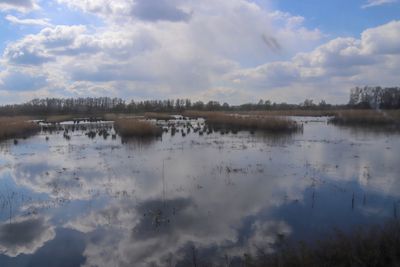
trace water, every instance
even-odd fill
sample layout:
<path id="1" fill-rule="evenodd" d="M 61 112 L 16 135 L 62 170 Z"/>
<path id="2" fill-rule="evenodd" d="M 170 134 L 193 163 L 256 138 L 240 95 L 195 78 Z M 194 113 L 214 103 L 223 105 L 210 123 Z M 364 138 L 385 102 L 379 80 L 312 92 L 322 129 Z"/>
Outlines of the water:
<path id="1" fill-rule="evenodd" d="M 192 132 L 185 137 L 164 133 L 162 139 L 122 143 L 119 137 L 115 139 L 99 137 L 90 140 L 83 131 L 70 131 L 71 140 L 64 139 L 63 132 L 43 133 L 19 142 L 16 146 L 10 141 L 0 145 L 0 266 L 192 266 L 194 261 L 204 265 L 210 262 L 235 264 L 244 253 L 256 253 L 259 248 L 270 253 L 281 239 L 311 241 L 325 236 L 334 229 L 349 231 L 360 225 L 379 224 L 400 216 L 398 209 L 400 189 L 400 139 L 399 134 L 350 129 L 327 124 L 326 119 L 296 118 L 304 123 L 304 131 L 291 135 L 272 136 L 242 132 L 222 135 L 218 133 L 200 136 Z"/>

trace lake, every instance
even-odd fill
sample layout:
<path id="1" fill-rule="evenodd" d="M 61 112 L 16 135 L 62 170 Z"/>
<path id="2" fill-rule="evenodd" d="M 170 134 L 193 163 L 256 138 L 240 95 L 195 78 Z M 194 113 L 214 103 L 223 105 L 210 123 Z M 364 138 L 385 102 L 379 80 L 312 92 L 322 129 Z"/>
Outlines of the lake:
<path id="1" fill-rule="evenodd" d="M 69 130 L 69 141 L 65 138 L 62 130 L 49 132 L 44 131 L 15 145 L 12 140 L 0 144 L 0 266 L 193 266 L 193 261 L 205 266 L 209 263 L 239 266 L 244 253 L 256 253 L 259 249 L 272 253 L 281 240 L 310 242 L 327 236 L 335 229 L 350 231 L 361 225 L 381 224 L 400 215 L 400 139 L 398 133 L 341 127 L 329 124 L 327 118 L 296 117 L 304 126 L 303 131 L 292 134 L 269 135 L 245 132 L 222 134 L 218 132 L 201 135 L 192 131 L 185 136 L 165 132 L 161 138 L 149 140 L 121 140 L 119 136 L 89 138 L 82 129 Z M 102 127 L 113 127 L 105 122 Z"/>

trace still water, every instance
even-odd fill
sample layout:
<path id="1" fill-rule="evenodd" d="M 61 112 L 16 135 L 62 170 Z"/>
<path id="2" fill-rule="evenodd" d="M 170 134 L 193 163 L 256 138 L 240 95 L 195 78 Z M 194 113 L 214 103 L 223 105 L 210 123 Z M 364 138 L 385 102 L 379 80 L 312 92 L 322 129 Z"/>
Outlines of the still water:
<path id="1" fill-rule="evenodd" d="M 258 248 L 272 252 L 276 243 L 282 239 L 311 241 L 325 236 L 335 229 L 349 231 L 359 225 L 378 224 L 400 216 L 400 136 L 396 133 L 388 133 L 339 127 L 327 124 L 327 118 L 296 118 L 304 123 L 304 131 L 293 135 L 267 136 L 257 133 L 219 134 L 201 135 L 192 132 L 183 138 L 179 132 L 174 136 L 165 132 L 162 139 L 154 140 L 121 142 L 120 138 L 87 137 L 84 131 L 70 132 L 70 141 L 63 137 L 63 132 L 44 132 L 15 144 L 11 141 L 0 144 L 0 266 L 192 266 L 194 256 L 200 264 L 229 262 L 234 265 L 244 253 L 257 253 Z"/>

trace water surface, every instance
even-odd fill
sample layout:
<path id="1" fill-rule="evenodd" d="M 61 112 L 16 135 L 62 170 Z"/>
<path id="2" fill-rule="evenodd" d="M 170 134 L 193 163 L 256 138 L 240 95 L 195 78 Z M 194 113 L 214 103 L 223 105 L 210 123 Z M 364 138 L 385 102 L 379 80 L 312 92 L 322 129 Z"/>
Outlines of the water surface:
<path id="1" fill-rule="evenodd" d="M 397 217 L 400 188 L 400 139 L 398 134 L 345 128 L 327 124 L 326 119 L 296 118 L 305 124 L 303 132 L 282 136 L 244 133 L 222 135 L 218 133 L 200 135 L 192 132 L 183 138 L 179 131 L 175 136 L 165 132 L 162 139 L 154 140 L 122 142 L 120 138 L 97 136 L 93 139 L 87 137 L 84 130 L 69 131 L 70 140 L 65 139 L 62 131 L 44 132 L 31 138 L 19 141 L 18 145 L 8 142 L 0 143 L 0 266 L 191 266 L 195 257 L 200 264 L 230 262 L 234 265 L 244 253 L 256 253 L 259 248 L 272 252 L 276 243 L 283 239 L 311 241 L 325 236 L 335 228 L 348 231 L 359 225 L 378 224 Z"/>

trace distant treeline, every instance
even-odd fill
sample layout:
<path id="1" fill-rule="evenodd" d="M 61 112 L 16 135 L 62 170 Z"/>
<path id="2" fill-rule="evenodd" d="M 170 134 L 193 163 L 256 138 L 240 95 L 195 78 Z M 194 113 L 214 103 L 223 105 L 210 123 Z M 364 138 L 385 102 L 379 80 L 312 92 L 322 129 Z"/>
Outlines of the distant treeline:
<path id="1" fill-rule="evenodd" d="M 373 108 L 394 109 L 400 108 L 400 88 L 396 87 L 392 88 L 370 87 L 357 87 L 351 90 L 349 103 L 344 105 L 335 105 L 329 104 L 322 100 L 317 105 L 310 98 L 299 104 L 276 103 L 269 100 L 260 100 L 256 103 L 248 103 L 240 105 L 230 105 L 227 103 L 221 103 L 217 101 L 211 101 L 205 102 L 199 101 L 193 102 L 189 99 L 179 99 L 136 101 L 126 101 L 120 98 L 101 97 L 95 98 L 56 98 L 34 99 L 26 103 L 0 106 L 0 115 L 38 115 L 61 114 L 93 114 L 116 113 L 166 112 L 181 112 L 187 110 L 210 111 L 241 111 L 264 110 L 294 110 L 298 109 L 309 110 L 322 110 L 337 109 L 360 108 Z"/>
<path id="2" fill-rule="evenodd" d="M 392 87 L 388 88 L 376 87 L 371 87 L 365 86 L 367 87 L 358 87 L 351 89 L 349 105 L 355 107 L 363 108 L 384 109 L 400 109 L 400 87 Z"/>
<path id="3" fill-rule="evenodd" d="M 100 97 L 98 98 L 71 98 L 65 99 L 55 98 L 35 99 L 23 104 L 19 104 L 0 106 L 0 115 L 38 115 L 61 114 L 92 114 L 115 113 L 130 113 L 153 112 L 181 112 L 187 110 L 210 111 L 240 111 L 263 110 L 281 110 L 304 109 L 328 109 L 342 107 L 327 104 L 323 101 L 318 104 L 314 104 L 312 100 L 305 100 L 303 104 L 272 103 L 268 101 L 261 100 L 257 103 L 249 103 L 241 105 L 232 106 L 227 103 L 222 104 L 217 101 L 202 102 L 202 101 L 193 102 L 188 99 L 135 101 L 133 100 L 129 102 L 119 98 Z"/>

